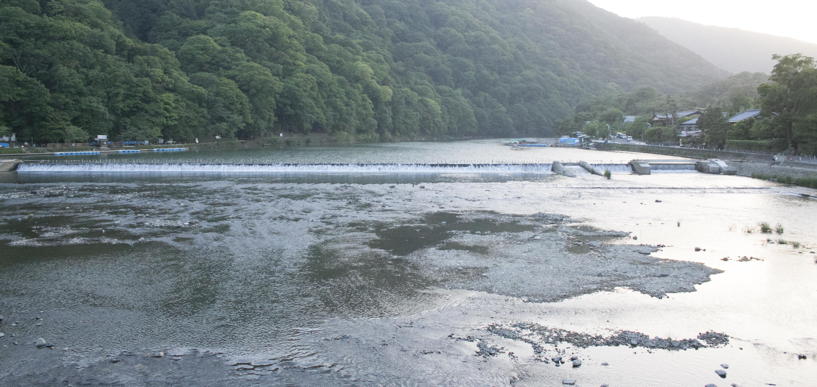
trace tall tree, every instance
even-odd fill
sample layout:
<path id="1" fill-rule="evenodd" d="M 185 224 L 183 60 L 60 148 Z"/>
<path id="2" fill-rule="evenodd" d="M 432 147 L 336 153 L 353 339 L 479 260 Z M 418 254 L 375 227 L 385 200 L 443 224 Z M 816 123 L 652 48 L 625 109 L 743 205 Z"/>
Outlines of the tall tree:
<path id="1" fill-rule="evenodd" d="M 721 149 L 725 148 L 728 139 L 729 125 L 724 115 L 723 110 L 719 107 L 709 107 L 703 115 L 699 118 L 698 125 L 704 133 L 706 144 L 710 147 Z"/>
<path id="2" fill-rule="evenodd" d="M 775 67 L 769 82 L 760 86 L 759 91 L 763 108 L 766 113 L 775 115 L 774 124 L 779 128 L 791 150 L 797 154 L 802 143 L 810 140 L 817 129 L 814 125 L 813 117 L 817 114 L 817 67 L 813 58 L 797 54 L 785 56 L 774 56 L 778 63 Z"/>

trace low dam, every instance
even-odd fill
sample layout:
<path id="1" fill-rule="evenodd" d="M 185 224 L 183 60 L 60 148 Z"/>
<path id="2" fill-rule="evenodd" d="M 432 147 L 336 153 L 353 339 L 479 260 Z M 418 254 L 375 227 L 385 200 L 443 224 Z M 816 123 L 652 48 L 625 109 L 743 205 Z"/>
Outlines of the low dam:
<path id="1" fill-rule="evenodd" d="M 439 174 L 471 174 L 542 175 L 557 174 L 572 177 L 582 174 L 602 175 L 605 170 L 614 173 L 627 173 L 646 174 L 666 172 L 695 172 L 697 160 L 635 160 L 629 163 L 586 162 L 516 163 L 318 163 L 205 163 L 183 162 L 174 163 L 160 162 L 130 162 L 126 163 L 82 160 L 69 162 L 39 161 L 25 162 L 16 167 L 19 173 L 30 174 L 154 174 L 261 175 L 302 174 L 326 174 L 349 175 L 383 174 L 406 175 Z"/>

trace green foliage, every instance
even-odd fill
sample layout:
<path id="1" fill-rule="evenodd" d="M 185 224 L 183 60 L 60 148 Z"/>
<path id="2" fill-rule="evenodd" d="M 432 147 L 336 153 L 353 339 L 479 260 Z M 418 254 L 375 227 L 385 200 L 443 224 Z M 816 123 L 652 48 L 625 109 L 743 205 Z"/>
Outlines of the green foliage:
<path id="1" fill-rule="evenodd" d="M 677 137 L 675 129 L 671 127 L 654 127 L 646 130 L 645 135 L 646 141 L 650 143 L 659 144 L 677 145 Z"/>
<path id="2" fill-rule="evenodd" d="M 585 2 L 521 0 L 502 4 L 486 0 L 379 0 L 141 0 L 6 0 L 0 6 L 0 123 L 26 141 L 47 142 L 75 141 L 101 133 L 125 140 L 164 138 L 183 141 L 214 136 L 248 138 L 271 136 L 281 132 L 335 135 L 340 138 L 391 138 L 546 135 L 584 98 L 651 85 L 670 92 L 713 80 L 722 75 L 716 68 L 668 43 L 645 26 L 613 16 Z M 608 106 L 593 119 L 616 126 L 625 106 Z M 655 89 L 643 89 L 630 103 L 646 111 Z"/>
<path id="3" fill-rule="evenodd" d="M 799 153 L 804 150 L 808 153 L 814 154 L 817 149 L 817 65 L 813 58 L 796 54 L 782 57 L 774 56 L 778 63 L 775 67 L 769 82 L 760 86 L 759 91 L 764 112 L 775 112 L 773 120 L 773 128 L 781 137 L 785 139 L 793 153 Z"/>
<path id="4" fill-rule="evenodd" d="M 610 180 L 612 178 L 612 174 L 609 170 L 605 170 L 604 173 L 604 177 L 608 180 Z"/>
<path id="5" fill-rule="evenodd" d="M 771 234 L 772 232 L 772 227 L 767 222 L 764 222 L 760 223 L 760 231 L 764 234 Z"/>
<path id="6" fill-rule="evenodd" d="M 726 147 L 731 150 L 740 150 L 758 152 L 775 153 L 780 152 L 786 149 L 786 144 L 784 140 L 770 139 L 772 140 L 727 140 Z"/>
<path id="7" fill-rule="evenodd" d="M 769 80 L 769 75 L 762 73 L 754 73 L 744 72 L 732 76 L 726 79 L 714 83 L 692 93 L 691 97 L 701 106 L 719 106 L 723 107 L 730 113 L 738 113 L 757 106 L 759 97 L 758 87 Z"/>
<path id="8" fill-rule="evenodd" d="M 727 145 L 729 130 L 729 124 L 724 116 L 723 112 L 719 107 L 715 106 L 716 107 L 709 107 L 704 114 L 700 117 L 698 127 L 704 132 L 705 142 L 709 147 L 719 149 L 724 149 Z"/>
<path id="9" fill-rule="evenodd" d="M 785 234 L 784 233 L 785 231 L 783 226 L 781 224 L 777 224 L 775 228 L 775 232 L 779 235 Z"/>
<path id="10" fill-rule="evenodd" d="M 603 138 L 609 137 L 610 133 L 609 124 L 599 121 L 591 121 L 586 124 L 583 128 L 583 132 L 592 137 Z"/>

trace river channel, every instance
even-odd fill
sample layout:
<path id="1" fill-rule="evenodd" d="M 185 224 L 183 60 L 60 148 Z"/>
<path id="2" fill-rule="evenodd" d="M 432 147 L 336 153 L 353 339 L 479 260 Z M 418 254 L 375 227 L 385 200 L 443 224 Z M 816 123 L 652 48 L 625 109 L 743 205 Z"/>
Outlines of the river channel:
<path id="1" fill-rule="evenodd" d="M 653 386 L 810 386 L 817 385 L 817 191 L 733 176 L 708 175 L 690 171 L 659 171 L 648 176 L 634 176 L 624 164 L 633 159 L 667 159 L 663 156 L 557 148 L 513 150 L 496 140 L 443 143 L 405 143 L 327 148 L 267 149 L 29 160 L 15 173 L 0 176 L 0 385 L 388 385 Z M 611 180 L 578 171 L 575 179 L 549 173 L 552 161 L 586 161 L 612 172 Z"/>

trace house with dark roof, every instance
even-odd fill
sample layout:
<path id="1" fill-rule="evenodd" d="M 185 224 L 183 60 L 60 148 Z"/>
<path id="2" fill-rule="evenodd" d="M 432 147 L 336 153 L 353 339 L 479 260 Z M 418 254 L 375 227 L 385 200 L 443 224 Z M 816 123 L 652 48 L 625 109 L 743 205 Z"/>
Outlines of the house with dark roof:
<path id="1" fill-rule="evenodd" d="M 674 126 L 678 122 L 688 118 L 693 118 L 697 115 L 701 115 L 703 112 L 699 108 L 694 110 L 690 110 L 680 111 L 672 114 L 666 113 L 658 113 L 653 115 L 651 122 L 653 126 Z"/>
<path id="2" fill-rule="evenodd" d="M 738 114 L 728 119 L 728 124 L 735 124 L 743 122 L 754 119 L 759 116 L 763 112 L 759 109 L 751 109 Z"/>
<path id="3" fill-rule="evenodd" d="M 680 120 L 681 119 L 698 115 L 700 115 L 704 112 L 700 109 L 696 109 L 694 110 L 690 110 L 677 112 L 676 114 L 676 118 Z"/>
<path id="4" fill-rule="evenodd" d="M 687 131 L 687 132 L 691 131 L 695 131 L 699 129 L 698 125 L 700 118 L 701 117 L 696 117 L 683 122 L 682 122 L 679 126 L 682 132 Z"/>

